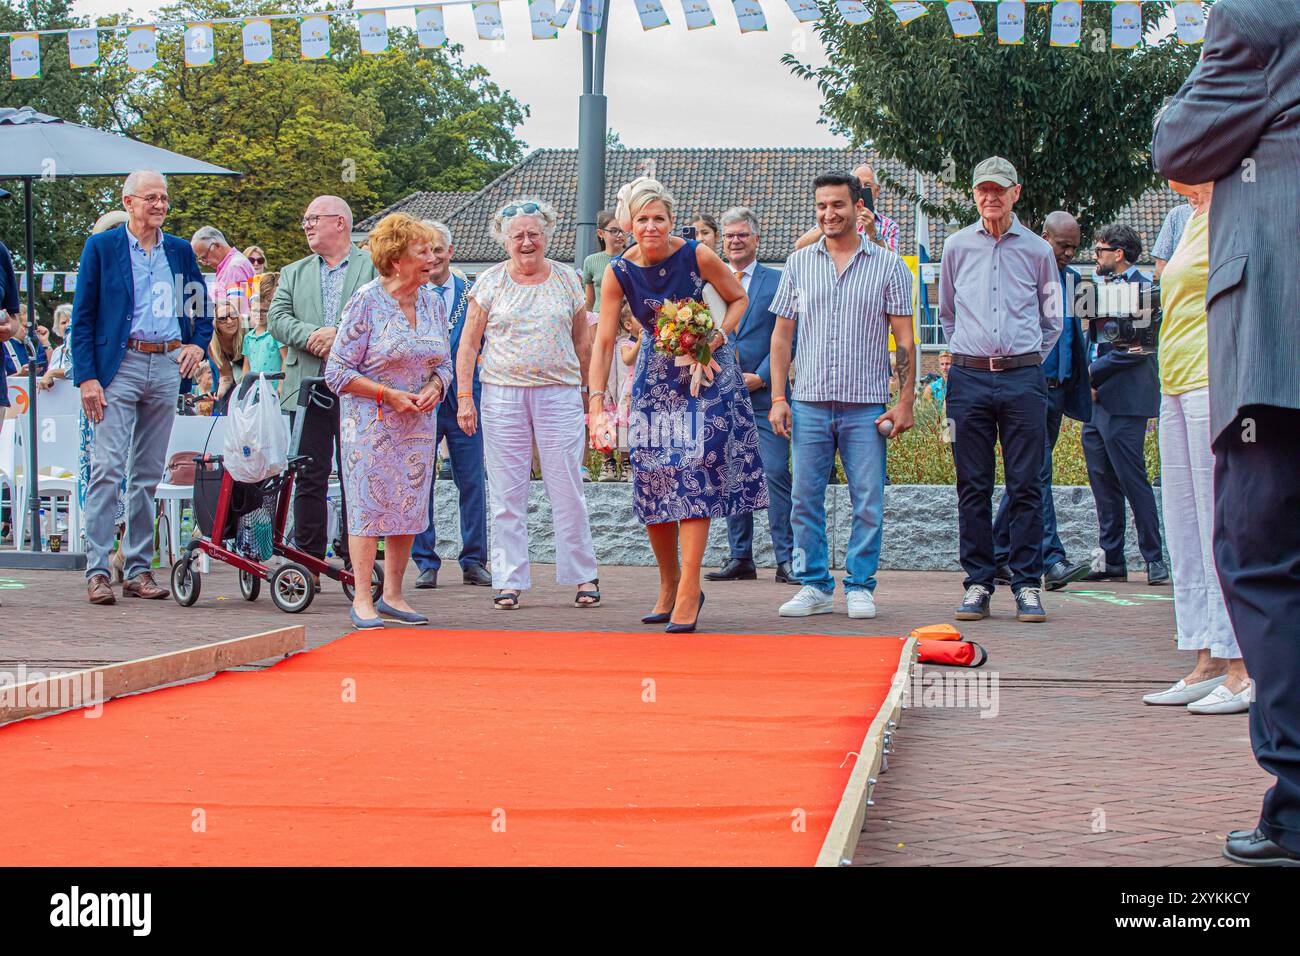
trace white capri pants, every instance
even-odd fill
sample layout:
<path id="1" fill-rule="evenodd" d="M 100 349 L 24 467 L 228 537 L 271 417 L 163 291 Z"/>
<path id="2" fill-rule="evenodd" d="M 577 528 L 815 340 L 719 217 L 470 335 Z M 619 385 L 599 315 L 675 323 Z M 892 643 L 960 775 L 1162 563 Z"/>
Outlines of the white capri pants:
<path id="1" fill-rule="evenodd" d="M 524 590 L 530 588 L 528 505 L 533 446 L 535 440 L 545 490 L 551 505 L 554 530 L 557 584 L 577 585 L 596 579 L 597 569 L 579 463 L 581 450 L 585 445 L 584 410 L 579 386 L 567 385 L 521 387 L 486 384 L 482 385 L 481 421 L 483 430 L 492 526 L 491 569 L 494 589 Z"/>
<path id="2" fill-rule="evenodd" d="M 1158 439 L 1161 467 L 1161 499 L 1173 586 L 1178 649 L 1185 650 L 1209 650 L 1214 658 L 1232 659 L 1242 657 L 1229 619 L 1216 570 L 1212 548 L 1214 460 L 1211 445 L 1208 387 L 1176 395 L 1162 394 Z"/>

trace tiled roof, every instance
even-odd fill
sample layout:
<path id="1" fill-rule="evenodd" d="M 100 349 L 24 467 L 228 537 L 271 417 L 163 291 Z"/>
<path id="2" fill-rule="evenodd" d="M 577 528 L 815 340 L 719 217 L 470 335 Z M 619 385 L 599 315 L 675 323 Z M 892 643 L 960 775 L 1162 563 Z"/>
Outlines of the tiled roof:
<path id="1" fill-rule="evenodd" d="M 810 185 L 817 174 L 832 170 L 848 170 L 864 161 L 873 163 L 881 180 L 913 185 L 915 176 L 899 162 L 875 159 L 864 150 L 808 148 L 616 149 L 607 152 L 605 207 L 612 206 L 619 186 L 639 175 L 650 173 L 670 187 L 678 202 L 678 224 L 703 211 L 716 216 L 732 205 L 748 205 L 759 216 L 763 235 L 758 257 L 767 262 L 782 262 L 793 249 L 795 240 L 814 223 Z M 576 228 L 577 150 L 539 148 L 476 194 L 415 193 L 354 227 L 363 233 L 387 213 L 399 210 L 423 217 L 438 217 L 423 211 L 429 197 L 461 196 L 464 201 L 443 216 L 454 231 L 457 261 L 494 262 L 505 257 L 500 246 L 490 235 L 488 221 L 498 208 L 516 197 L 537 196 L 555 205 L 560 219 L 547 255 L 562 262 L 573 260 Z M 1183 200 L 1166 188 L 1148 193 L 1118 218 L 1135 227 L 1144 240 L 1144 261 L 1168 209 Z M 900 222 L 900 251 L 907 255 L 915 251 L 915 209 L 904 197 L 886 187 L 880 196 L 879 211 Z M 950 225 L 931 216 L 931 258 L 938 259 Z M 926 196 L 939 202 L 953 195 L 947 186 L 926 175 Z"/>
<path id="2" fill-rule="evenodd" d="M 444 221 L 459 207 L 477 194 L 473 192 L 416 192 L 359 222 L 354 224 L 354 232 L 368 232 L 384 217 L 395 212 L 403 212 L 416 218 Z"/>

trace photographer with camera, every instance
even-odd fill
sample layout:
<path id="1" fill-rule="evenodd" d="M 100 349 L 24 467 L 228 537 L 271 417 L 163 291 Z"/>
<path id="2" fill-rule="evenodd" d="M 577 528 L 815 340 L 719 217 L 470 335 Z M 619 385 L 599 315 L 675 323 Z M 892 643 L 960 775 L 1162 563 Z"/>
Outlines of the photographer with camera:
<path id="1" fill-rule="evenodd" d="M 1147 584 L 1169 584 L 1169 573 L 1163 559 L 1158 514 L 1145 463 L 1144 448 L 1147 420 L 1160 413 L 1160 391 L 1155 341 L 1155 314 L 1148 309 L 1153 298 L 1151 282 L 1133 264 L 1142 252 L 1141 239 L 1134 229 L 1120 223 L 1100 228 L 1094 248 L 1096 256 L 1096 296 L 1094 313 L 1089 319 L 1089 337 L 1096 356 L 1089 368 L 1094 404 L 1092 419 L 1082 428 L 1082 442 L 1100 527 L 1099 544 L 1104 553 L 1104 567 L 1091 572 L 1085 581 L 1128 580 L 1124 548 L 1126 499 L 1133 512 L 1140 550 L 1147 564 Z M 1136 287 L 1121 290 L 1113 286 Z"/>

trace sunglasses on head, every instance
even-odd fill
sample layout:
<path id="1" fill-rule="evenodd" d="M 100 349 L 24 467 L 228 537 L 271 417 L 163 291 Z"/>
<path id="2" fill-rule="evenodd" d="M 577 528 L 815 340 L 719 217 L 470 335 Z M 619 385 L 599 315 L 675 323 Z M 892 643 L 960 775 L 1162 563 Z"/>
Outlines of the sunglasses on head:
<path id="1" fill-rule="evenodd" d="M 522 204 L 516 205 L 512 204 L 504 208 L 501 213 L 503 218 L 511 218 L 520 214 L 531 215 L 538 213 L 541 207 L 536 203 L 532 202 L 527 202 Z"/>

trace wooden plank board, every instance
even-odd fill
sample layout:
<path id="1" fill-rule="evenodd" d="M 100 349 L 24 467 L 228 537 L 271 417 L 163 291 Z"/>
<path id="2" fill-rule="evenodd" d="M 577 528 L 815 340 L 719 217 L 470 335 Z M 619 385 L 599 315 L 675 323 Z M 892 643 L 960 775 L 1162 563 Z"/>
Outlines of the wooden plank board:
<path id="1" fill-rule="evenodd" d="M 117 697 L 217 672 L 248 663 L 284 656 L 303 650 L 305 643 L 305 626 L 296 625 L 229 640 L 189 648 L 136 660 L 107 665 L 0 687 L 0 724 L 74 707 L 80 708 Z"/>
<path id="2" fill-rule="evenodd" d="M 884 756 L 886 733 L 896 734 L 902 711 L 902 702 L 917 654 L 917 640 L 910 638 L 904 643 L 890 690 L 869 727 L 839 806 L 833 818 L 815 865 L 819 867 L 848 865 L 851 861 L 861 833 L 868 803 L 873 794 Z"/>

